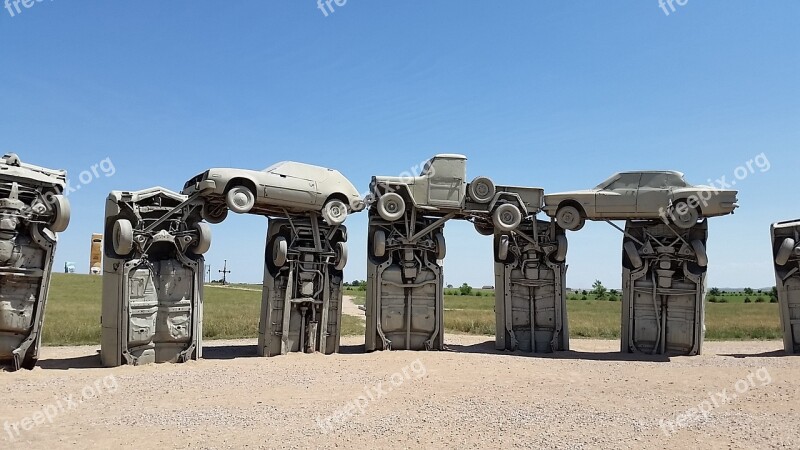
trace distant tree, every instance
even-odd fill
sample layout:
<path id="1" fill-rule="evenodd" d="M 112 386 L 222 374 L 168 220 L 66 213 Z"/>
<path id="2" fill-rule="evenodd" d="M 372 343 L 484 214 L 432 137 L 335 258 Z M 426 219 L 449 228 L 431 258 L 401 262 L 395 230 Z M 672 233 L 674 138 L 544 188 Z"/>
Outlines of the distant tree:
<path id="1" fill-rule="evenodd" d="M 619 301 L 619 297 L 616 295 L 615 291 L 611 290 L 613 291 L 608 295 L 608 301 L 614 302 Z"/>
<path id="2" fill-rule="evenodd" d="M 581 300 L 585 300 L 584 301 L 588 300 L 588 298 L 586 294 L 583 294 L 581 298 Z M 586 292 L 585 290 L 584 292 Z"/>
<path id="3" fill-rule="evenodd" d="M 777 303 L 778 301 L 778 296 L 777 287 L 773 286 L 769 294 L 771 303 Z"/>
<path id="4" fill-rule="evenodd" d="M 467 283 L 463 283 L 461 287 L 459 289 L 460 293 L 462 296 L 466 296 L 472 294 L 473 288 L 469 285 Z"/>
<path id="5" fill-rule="evenodd" d="M 607 289 L 605 288 L 600 280 L 596 280 L 593 284 L 592 286 L 593 288 L 592 292 L 597 300 L 604 300 L 607 293 Z"/>
<path id="6" fill-rule="evenodd" d="M 448 284 L 447 287 L 448 289 L 452 289 L 455 287 L 451 284 Z"/>
<path id="7" fill-rule="evenodd" d="M 752 288 L 750 288 L 748 287 L 744 289 L 744 294 L 748 295 L 749 296 L 754 294 L 754 292 Z"/>
<path id="8" fill-rule="evenodd" d="M 719 296 L 722 294 L 719 288 L 713 287 L 709 292 L 710 295 L 715 296 Z"/>
<path id="9" fill-rule="evenodd" d="M 613 296 L 618 296 L 619 294 L 617 290 L 615 289 L 611 289 L 609 292 L 610 295 Z"/>
<path id="10" fill-rule="evenodd" d="M 752 303 L 751 299 L 749 298 L 751 297 L 747 297 L 744 299 L 744 303 Z"/>
<path id="11" fill-rule="evenodd" d="M 585 298 L 588 294 L 587 290 L 582 290 L 581 293 Z"/>

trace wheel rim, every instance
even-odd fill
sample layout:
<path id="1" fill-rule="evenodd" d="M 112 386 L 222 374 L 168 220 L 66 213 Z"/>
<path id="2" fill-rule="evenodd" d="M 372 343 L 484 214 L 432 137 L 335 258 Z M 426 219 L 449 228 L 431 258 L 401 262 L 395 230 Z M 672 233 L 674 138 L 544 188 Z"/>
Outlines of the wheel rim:
<path id="1" fill-rule="evenodd" d="M 484 183 L 480 183 L 476 186 L 475 191 L 478 196 L 482 198 L 488 196 L 489 192 L 489 187 Z"/>
<path id="2" fill-rule="evenodd" d="M 558 218 L 558 220 L 564 228 L 574 228 L 580 219 L 576 214 L 571 208 L 565 208 L 561 213 Z"/>
<path id="3" fill-rule="evenodd" d="M 233 204 L 238 207 L 242 209 L 246 208 L 249 204 L 251 200 L 251 196 L 246 193 L 242 191 L 237 191 L 231 198 Z"/>
<path id="4" fill-rule="evenodd" d="M 507 225 L 513 225 L 513 224 L 515 220 L 515 216 L 512 212 L 508 211 L 505 211 L 500 214 L 500 221 Z"/>

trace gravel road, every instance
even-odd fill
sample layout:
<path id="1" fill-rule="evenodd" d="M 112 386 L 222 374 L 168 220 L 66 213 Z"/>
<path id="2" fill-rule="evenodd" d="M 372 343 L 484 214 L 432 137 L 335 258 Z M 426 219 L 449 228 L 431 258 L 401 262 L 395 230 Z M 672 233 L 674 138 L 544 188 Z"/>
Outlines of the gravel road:
<path id="1" fill-rule="evenodd" d="M 782 355 L 780 342 L 707 342 L 705 355 L 697 357 L 637 357 L 616 353 L 617 341 L 572 340 L 573 351 L 536 357 L 520 353 L 496 352 L 490 337 L 448 335 L 448 351 L 363 353 L 363 338 L 343 338 L 343 354 L 329 356 L 296 354 L 268 359 L 256 358 L 255 340 L 207 342 L 204 360 L 181 364 L 100 369 L 96 346 L 45 348 L 39 366 L 33 372 L 0 373 L 0 419 L 3 423 L 0 448 L 53 449 L 71 446 L 102 449 L 134 446 L 138 448 L 442 448 L 617 448 L 621 449 L 678 448 L 800 448 L 800 358 Z"/>

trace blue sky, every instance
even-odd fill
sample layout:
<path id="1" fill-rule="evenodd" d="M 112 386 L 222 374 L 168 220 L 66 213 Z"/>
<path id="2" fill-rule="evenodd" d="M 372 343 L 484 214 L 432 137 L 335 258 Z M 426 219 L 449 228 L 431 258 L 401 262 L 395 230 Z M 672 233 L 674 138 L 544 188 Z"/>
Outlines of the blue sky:
<path id="1" fill-rule="evenodd" d="M 737 168 L 763 153 L 771 164 L 768 171 L 757 170 L 737 183 L 741 207 L 734 216 L 710 219 L 709 286 L 760 287 L 773 285 L 769 237 L 770 222 L 800 218 L 795 196 L 800 145 L 800 5 L 797 1 L 690 0 L 667 16 L 655 0 L 601 1 L 507 1 L 503 2 L 350 0 L 325 17 L 314 0 L 130 2 L 70 2 L 59 0 L 36 3 L 16 14 L 0 9 L 0 151 L 18 153 L 23 161 L 68 170 L 73 178 L 108 157 L 117 169 L 112 177 L 101 176 L 70 195 L 74 218 L 68 231 L 62 234 L 55 265 L 74 260 L 81 272 L 87 271 L 90 233 L 101 231 L 105 196 L 113 189 L 135 190 L 157 185 L 179 190 L 187 179 L 209 167 L 263 168 L 277 161 L 289 159 L 338 168 L 364 191 L 371 175 L 397 175 L 436 153 L 468 154 L 468 176 L 489 175 L 499 184 L 540 186 L 551 192 L 592 187 L 618 170 L 671 169 L 685 172 L 690 182 L 706 184 L 725 175 L 731 181 Z M 234 215 L 214 229 L 214 241 L 207 259 L 215 273 L 228 258 L 233 282 L 261 282 L 266 218 Z M 570 234 L 568 286 L 588 287 L 596 278 L 613 287 L 620 287 L 621 234 L 604 223 L 589 223 L 582 231 Z M 449 250 L 445 268 L 446 283 L 494 284 L 490 238 L 478 236 L 469 224 L 452 222 L 445 227 Z M 365 278 L 366 213 L 349 218 L 351 258 L 346 273 L 348 280 Z"/>

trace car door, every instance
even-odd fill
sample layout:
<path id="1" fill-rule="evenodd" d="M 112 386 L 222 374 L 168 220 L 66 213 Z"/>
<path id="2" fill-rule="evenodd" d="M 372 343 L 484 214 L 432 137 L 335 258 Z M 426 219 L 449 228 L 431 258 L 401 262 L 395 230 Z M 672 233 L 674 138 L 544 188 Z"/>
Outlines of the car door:
<path id="1" fill-rule="evenodd" d="M 598 217 L 613 218 L 627 218 L 636 213 L 637 203 L 637 197 L 641 173 L 624 173 L 606 186 L 598 190 L 596 194 L 596 209 Z"/>
<path id="2" fill-rule="evenodd" d="M 315 181 L 285 174 L 274 172 L 267 172 L 265 176 L 265 184 L 261 186 L 263 195 L 268 203 L 280 206 L 294 207 L 295 206 L 312 206 L 316 204 L 318 192 L 317 184 Z"/>
<path id="3" fill-rule="evenodd" d="M 650 216 L 654 217 L 657 216 L 669 206 L 671 194 L 671 188 L 668 183 L 667 174 L 661 173 L 644 173 L 640 181 L 640 185 L 637 200 L 637 215 L 644 217 Z"/>
<path id="4" fill-rule="evenodd" d="M 441 158 L 433 161 L 433 170 L 426 170 L 423 176 L 427 176 L 428 190 L 428 203 L 430 206 L 458 208 L 461 204 L 464 196 L 465 188 L 465 183 L 464 176 L 466 171 L 464 159 L 447 159 Z"/>

